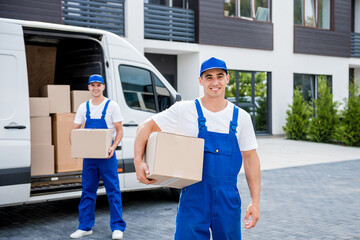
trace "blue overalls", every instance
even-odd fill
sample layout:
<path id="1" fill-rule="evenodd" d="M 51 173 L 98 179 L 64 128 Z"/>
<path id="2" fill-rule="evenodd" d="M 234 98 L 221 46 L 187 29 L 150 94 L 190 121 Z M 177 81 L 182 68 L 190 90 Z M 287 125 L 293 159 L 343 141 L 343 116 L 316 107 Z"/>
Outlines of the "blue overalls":
<path id="1" fill-rule="evenodd" d="M 82 193 L 79 206 L 79 225 L 78 229 L 86 231 L 91 230 L 95 222 L 95 210 L 97 194 L 97 190 L 99 185 L 100 176 L 101 177 L 105 186 L 106 192 L 108 198 L 110 211 L 110 226 L 112 231 L 117 230 L 125 231 L 126 222 L 122 218 L 122 203 L 117 168 L 117 159 L 114 151 L 114 155 L 109 159 L 95 159 L 83 158 L 82 185 Z M 108 100 L 105 105 L 102 114 L 101 119 L 91 119 L 90 114 L 89 100 L 86 104 L 87 110 L 85 128 L 90 129 L 108 129 L 105 119 L 106 111 L 110 100 Z"/>
<path id="2" fill-rule="evenodd" d="M 237 187 L 237 177 L 242 164 L 242 157 L 237 140 L 236 133 L 238 114 L 239 109 L 234 106 L 232 121 L 230 123 L 229 133 L 220 133 L 207 131 L 206 122 L 199 102 L 196 98 L 195 102 L 198 115 L 198 122 L 199 132 L 198 137 L 205 139 L 203 170 L 203 177 L 201 182 L 189 186 L 182 189 L 180 199 L 176 223 L 175 240 L 209 240 L 210 236 L 209 227 L 212 231 L 212 236 L 214 240 L 241 240 L 241 201 Z"/>

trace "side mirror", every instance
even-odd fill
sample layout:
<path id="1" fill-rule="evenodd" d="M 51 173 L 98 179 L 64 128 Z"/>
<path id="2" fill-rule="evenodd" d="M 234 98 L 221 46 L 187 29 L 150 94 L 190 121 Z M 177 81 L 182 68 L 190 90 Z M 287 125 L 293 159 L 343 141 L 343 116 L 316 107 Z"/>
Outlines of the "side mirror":
<path id="1" fill-rule="evenodd" d="M 175 102 L 176 101 L 177 102 L 182 100 L 180 99 L 182 99 L 180 94 L 176 94 Z"/>

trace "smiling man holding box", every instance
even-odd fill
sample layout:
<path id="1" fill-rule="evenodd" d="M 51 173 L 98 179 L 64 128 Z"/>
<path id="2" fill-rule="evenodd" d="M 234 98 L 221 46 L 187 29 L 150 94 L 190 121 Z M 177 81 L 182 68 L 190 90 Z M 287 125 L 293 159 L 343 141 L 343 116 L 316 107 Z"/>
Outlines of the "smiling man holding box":
<path id="1" fill-rule="evenodd" d="M 225 99 L 225 88 L 229 81 L 229 76 L 225 62 L 215 58 L 211 58 L 202 63 L 200 72 L 199 83 L 204 89 L 204 96 L 193 101 L 184 101 L 178 102 L 166 110 L 155 115 L 139 126 L 135 140 L 135 151 L 134 162 L 138 180 L 146 184 L 150 184 L 156 182 L 147 178 L 150 172 L 148 166 L 143 160 L 145 146 L 151 132 L 157 132 L 162 131 L 205 139 L 202 181 L 183 188 L 181 193 L 176 222 L 175 240 L 210 240 L 210 228 L 213 240 L 241 240 L 241 226 L 240 222 L 241 214 L 241 202 L 237 187 L 237 178 L 243 161 L 251 198 L 251 202 L 247 209 L 245 220 L 245 228 L 249 229 L 255 226 L 260 216 L 259 204 L 260 198 L 260 162 L 256 150 L 257 144 L 250 115 L 246 112 Z"/>
<path id="2" fill-rule="evenodd" d="M 122 218 L 122 205 L 117 168 L 117 159 L 115 153 L 116 148 L 122 139 L 123 133 L 122 124 L 123 118 L 117 103 L 108 99 L 103 96 L 103 92 L 105 88 L 103 77 L 97 74 L 89 76 L 88 87 L 92 95 L 92 99 L 80 105 L 75 117 L 73 129 L 79 129 L 85 121 L 85 129 L 112 129 L 114 142 L 109 149 L 107 158 L 102 159 L 96 158 L 83 158 L 82 186 L 82 194 L 79 206 L 79 229 L 70 235 L 71 238 L 80 238 L 84 236 L 92 234 L 92 228 L 95 222 L 95 209 L 100 176 L 104 183 L 109 202 L 110 212 L 110 225 L 112 232 L 112 239 L 122 239 L 124 230 L 126 226 L 125 222 Z"/>

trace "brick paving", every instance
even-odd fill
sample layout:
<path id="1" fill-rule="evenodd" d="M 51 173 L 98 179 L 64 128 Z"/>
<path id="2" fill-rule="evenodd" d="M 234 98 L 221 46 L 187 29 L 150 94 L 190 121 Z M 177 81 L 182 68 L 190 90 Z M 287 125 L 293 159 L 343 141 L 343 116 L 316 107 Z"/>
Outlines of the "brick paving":
<path id="1" fill-rule="evenodd" d="M 360 159 L 359 160 L 345 161 L 267 170 L 262 171 L 261 219 L 255 229 L 248 230 L 242 229 L 243 239 L 287 239 L 312 239 L 316 240 L 329 239 L 360 239 Z M 69 239 L 69 235 L 75 230 L 78 224 L 77 219 L 78 214 L 77 209 L 79 199 L 66 200 L 19 206 L 0 208 L 0 239 Z M 148 191 L 123 193 L 124 220 L 128 223 L 123 239 L 136 240 L 168 240 L 173 239 L 177 206 L 176 202 L 172 200 L 169 191 L 160 189 Z M 85 240 L 96 239 L 111 239 L 109 210 L 106 196 L 99 196 L 96 211 L 96 221 L 93 235 L 84 237 Z M 239 180 L 239 188 L 242 196 L 243 216 L 249 201 L 249 195 L 244 175 L 240 173 Z"/>

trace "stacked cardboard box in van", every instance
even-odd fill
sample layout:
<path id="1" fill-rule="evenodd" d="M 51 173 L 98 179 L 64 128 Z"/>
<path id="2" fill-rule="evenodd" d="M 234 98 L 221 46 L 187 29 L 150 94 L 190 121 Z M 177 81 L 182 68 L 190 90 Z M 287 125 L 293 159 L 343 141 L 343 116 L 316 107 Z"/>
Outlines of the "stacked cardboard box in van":
<path id="1" fill-rule="evenodd" d="M 31 176 L 54 174 L 54 146 L 50 143 L 52 143 L 51 128 L 51 119 L 49 115 L 49 98 L 29 98 L 30 106 L 30 121 L 31 143 Z"/>
<path id="2" fill-rule="evenodd" d="M 52 120 L 51 119 L 52 131 L 52 142 L 55 148 L 55 172 L 57 173 L 77 171 L 82 171 L 82 159 L 75 159 L 71 157 L 71 148 L 70 139 L 69 139 L 75 116 L 75 114 L 71 112 L 71 108 L 70 85 L 46 85 L 41 88 L 41 95 L 49 98 L 50 111 Z"/>
<path id="3" fill-rule="evenodd" d="M 32 176 L 39 175 L 45 175 L 65 172 L 82 171 L 82 159 L 76 159 L 71 157 L 70 133 L 72 129 L 76 111 L 81 103 L 88 101 L 91 97 L 90 91 L 70 91 L 70 85 L 46 85 L 41 87 L 40 92 L 40 97 L 30 97 L 31 132 L 32 158 L 31 168 Z"/>
<path id="4" fill-rule="evenodd" d="M 80 171 L 82 170 L 82 159 L 76 159 L 71 157 L 71 153 L 70 134 L 74 123 L 75 113 L 57 113 L 52 115 L 53 138 L 53 142 L 55 146 L 55 170 L 59 173 L 63 172 Z"/>
<path id="5" fill-rule="evenodd" d="M 90 91 L 86 90 L 75 90 L 71 91 L 71 112 L 76 113 L 80 105 L 81 104 L 91 99 L 92 97 Z"/>

